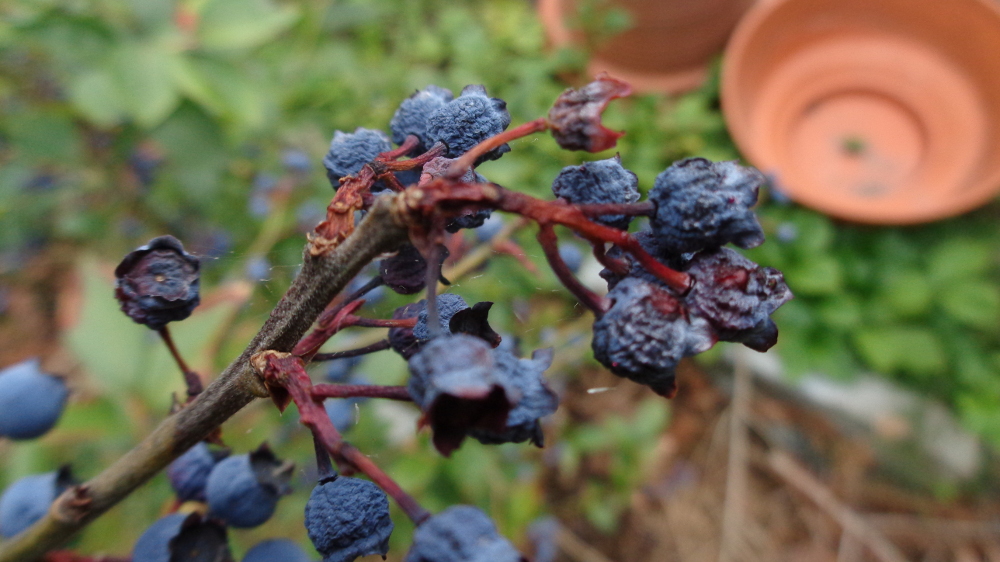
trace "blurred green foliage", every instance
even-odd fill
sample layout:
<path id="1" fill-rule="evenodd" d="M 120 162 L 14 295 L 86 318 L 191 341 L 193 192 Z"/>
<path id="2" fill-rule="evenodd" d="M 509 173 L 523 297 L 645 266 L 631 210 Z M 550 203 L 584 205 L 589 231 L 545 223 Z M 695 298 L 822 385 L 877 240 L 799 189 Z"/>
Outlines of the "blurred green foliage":
<path id="1" fill-rule="evenodd" d="M 582 67 L 581 52 L 547 52 L 531 4 L 522 0 L 473 1 L 413 0 L 19 0 L 0 4 L 0 277 L 14 280 L 27 262 L 53 245 L 76 248 L 85 301 L 78 322 L 63 338 L 81 363 L 87 380 L 56 431 L 40 441 L 6 446 L 0 484 L 71 461 L 83 478 L 91 476 L 125 452 L 161 418 L 180 382 L 153 335 L 118 314 L 103 267 L 156 234 L 172 233 L 204 256 L 207 291 L 245 277 L 247 266 L 266 256 L 263 278 L 246 307 L 228 301 L 200 312 L 174 330 L 179 346 L 203 369 L 219 369 L 242 348 L 287 285 L 300 259 L 304 230 L 312 227 L 332 193 L 319 163 L 333 132 L 362 126 L 385 129 L 398 102 L 430 82 L 457 90 L 475 82 L 507 101 L 515 123 L 538 117 Z M 920 227 L 879 228 L 842 224 L 771 196 L 760 207 L 770 242 L 748 254 L 762 264 L 782 268 L 797 298 L 775 315 L 782 332 L 777 351 L 791 375 L 815 370 L 843 378 L 863 370 L 875 370 L 949 403 L 968 426 L 1000 444 L 1000 285 L 997 278 L 1000 231 L 996 205 L 953 220 Z M 487 508 L 507 535 L 520 540 L 529 522 L 546 512 L 538 475 L 546 463 L 572 475 L 584 455 L 609 454 L 608 476 L 580 490 L 580 509 L 596 528 L 610 532 L 643 474 L 651 442 L 666 422 L 666 410 L 659 400 L 641 403 L 631 420 L 612 417 L 578 426 L 559 420 L 563 439 L 552 458 L 524 446 L 485 447 L 470 441 L 447 461 L 432 451 L 425 434 L 413 440 L 414 413 L 405 407 L 365 404 L 351 438 L 434 511 L 462 501 Z M 735 159 L 713 83 L 685 97 L 639 96 L 613 103 L 605 121 L 628 132 L 617 149 L 645 191 L 669 163 L 684 156 Z M 513 303 L 494 310 L 498 328 L 523 335 L 525 348 L 562 343 L 576 355 L 552 373 L 557 383 L 592 361 L 585 339 L 586 325 L 549 272 L 537 277 L 503 263 L 460 282 L 454 289 L 468 299 Z M 234 532 L 237 553 L 267 535 L 303 538 L 302 511 L 308 492 L 311 445 L 292 412 L 281 418 L 270 405 L 259 402 L 227 424 L 226 439 L 240 453 L 268 439 L 277 451 L 304 466 L 295 496 L 283 501 L 275 520 L 258 530 Z M 171 500 L 165 478 L 159 478 L 94 525 L 80 540 L 81 551 L 122 553 Z M 515 143 L 513 152 L 480 168 L 491 181 L 542 196 L 561 167 L 581 160 L 541 137 Z M 399 384 L 405 377 L 402 361 L 388 354 L 368 358 L 361 368 L 376 383 Z M 292 177 L 296 187 L 287 206 L 268 199 L 269 185 Z M 404 553 L 411 530 L 397 514 L 391 552 Z M 624 25 L 619 15 L 598 13 L 595 22 L 612 29 Z M 385 315 L 406 300 L 393 295 L 371 312 Z M 286 166 L 301 152 L 313 164 L 307 173 Z M 531 260 L 543 262 L 528 232 L 521 234 Z"/>

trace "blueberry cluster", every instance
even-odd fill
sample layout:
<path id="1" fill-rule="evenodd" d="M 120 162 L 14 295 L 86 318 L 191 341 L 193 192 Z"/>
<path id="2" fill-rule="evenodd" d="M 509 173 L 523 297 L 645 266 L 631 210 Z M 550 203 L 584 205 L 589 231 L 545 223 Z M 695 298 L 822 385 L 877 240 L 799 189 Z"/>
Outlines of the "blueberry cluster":
<path id="1" fill-rule="evenodd" d="M 731 243 L 747 248 L 761 244 L 764 235 L 752 209 L 763 177 L 758 171 L 730 162 L 713 163 L 703 159 L 687 159 L 674 164 L 658 176 L 650 197 L 656 208 L 648 229 L 635 234 L 643 247 L 660 263 L 688 274 L 692 287 L 684 294 L 671 288 L 622 250 L 615 247 L 608 255 L 623 260 L 629 270 L 624 274 L 606 269 L 601 273 L 609 285 L 608 309 L 595 320 L 592 346 L 596 359 L 616 374 L 649 386 L 658 393 L 670 397 L 675 391 L 674 369 L 681 358 L 701 353 L 720 341 L 735 341 L 762 352 L 777 343 L 777 327 L 769 316 L 792 296 L 779 270 L 759 266 L 723 244 Z"/>

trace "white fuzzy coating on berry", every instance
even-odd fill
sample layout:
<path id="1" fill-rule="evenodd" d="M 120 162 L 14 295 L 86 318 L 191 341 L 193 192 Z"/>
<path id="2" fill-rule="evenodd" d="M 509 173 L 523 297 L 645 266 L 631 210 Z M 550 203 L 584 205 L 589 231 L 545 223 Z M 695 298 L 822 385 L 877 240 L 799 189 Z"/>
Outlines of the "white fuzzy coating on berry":
<path id="1" fill-rule="evenodd" d="M 611 158 L 584 163 L 578 166 L 566 166 L 552 183 L 552 190 L 555 196 L 564 198 L 573 203 L 579 204 L 614 203 L 635 203 L 640 199 L 637 175 L 621 165 L 620 157 L 616 156 Z M 620 229 L 627 229 L 632 217 L 624 215 L 606 215 L 595 218 L 597 222 Z"/>
<path id="2" fill-rule="evenodd" d="M 764 176 L 755 169 L 741 166 L 734 162 L 713 162 L 700 158 L 689 158 L 675 163 L 658 175 L 648 197 L 656 206 L 656 213 L 651 217 L 650 224 L 659 245 L 665 250 L 675 255 L 718 247 L 731 243 L 743 248 L 756 247 L 764 241 L 763 231 L 751 207 L 756 203 L 759 187 L 764 181 Z"/>
<path id="3" fill-rule="evenodd" d="M 305 525 L 311 540 L 318 551 L 324 555 L 324 562 L 351 562 L 358 557 L 376 554 L 384 556 L 388 551 L 388 542 L 394 526 L 390 518 L 388 500 L 385 493 L 372 482 L 362 479 L 339 476 L 332 480 L 322 482 L 313 489 L 305 509 Z"/>
<path id="4" fill-rule="evenodd" d="M 431 144 L 441 142 L 447 146 L 446 157 L 457 158 L 482 141 L 503 132 L 510 124 L 511 118 L 506 109 L 506 103 L 501 99 L 489 97 L 482 85 L 470 85 L 463 89 L 461 95 L 433 112 L 428 119 L 426 130 L 427 141 Z M 510 150 L 509 145 L 503 144 L 484 155 L 480 160 L 495 160 Z"/>
<path id="5" fill-rule="evenodd" d="M 364 165 L 375 159 L 380 153 L 390 151 L 392 147 L 388 137 L 381 131 L 359 127 L 353 133 L 335 132 L 327 153 L 323 160 L 329 181 L 335 190 L 339 188 L 339 180 L 344 177 L 358 173 Z"/>
<path id="6" fill-rule="evenodd" d="M 414 93 L 400 104 L 389 123 L 392 134 L 392 140 L 400 146 L 410 134 L 419 138 L 422 143 L 413 151 L 417 153 L 426 151 L 432 143 L 428 143 L 426 132 L 428 119 L 432 113 L 455 98 L 450 90 L 433 85 L 429 85 L 425 88 Z"/>
<path id="7" fill-rule="evenodd" d="M 450 321 L 459 311 L 471 308 L 461 296 L 451 293 L 446 293 L 436 296 L 440 324 L 442 333 L 446 334 L 450 333 Z M 431 333 L 428 324 L 428 313 L 426 303 L 417 316 L 417 322 L 413 329 L 414 336 L 421 342 L 431 340 Z"/>
<path id="8" fill-rule="evenodd" d="M 718 250 L 701 252 L 693 257 L 687 272 L 695 281 L 686 299 L 693 313 L 703 317 L 719 331 L 738 331 L 749 330 L 763 323 L 777 309 L 792 298 L 792 294 L 784 280 L 782 273 L 774 268 L 762 267 L 730 248 L 719 248 Z"/>

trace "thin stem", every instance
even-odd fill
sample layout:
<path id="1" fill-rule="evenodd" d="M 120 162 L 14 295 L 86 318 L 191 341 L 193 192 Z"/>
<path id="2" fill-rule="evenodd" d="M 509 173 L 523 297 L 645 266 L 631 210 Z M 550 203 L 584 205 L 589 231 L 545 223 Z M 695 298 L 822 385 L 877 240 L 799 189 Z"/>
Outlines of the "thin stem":
<path id="1" fill-rule="evenodd" d="M 327 353 L 316 353 L 312 358 L 312 362 L 328 361 L 346 358 L 356 357 L 385 350 L 391 348 L 390 343 L 386 338 L 363 347 L 343 351 Z"/>
<path id="2" fill-rule="evenodd" d="M 344 322 L 340 326 L 341 329 L 349 327 L 386 328 L 413 328 L 416 324 L 417 318 L 399 319 L 384 319 L 368 318 L 349 315 L 344 318 Z"/>
<path id="3" fill-rule="evenodd" d="M 429 248 L 425 257 L 427 264 L 426 277 L 427 324 L 429 332 L 431 338 L 441 335 L 440 318 L 436 297 L 438 280 L 441 278 L 442 264 L 440 258 L 440 250 L 437 244 L 428 244 Z"/>
<path id="4" fill-rule="evenodd" d="M 613 203 L 579 204 L 575 205 L 584 215 L 590 217 L 608 215 L 649 216 L 655 214 L 656 208 L 654 202 L 646 201 L 631 203 Z"/>
<path id="5" fill-rule="evenodd" d="M 401 171 L 414 169 L 422 166 L 431 160 L 444 154 L 446 147 L 441 142 L 437 143 L 426 152 L 413 158 L 406 160 L 399 160 L 388 162 L 381 162 L 385 169 L 391 171 Z"/>
<path id="6" fill-rule="evenodd" d="M 402 144 L 398 148 L 380 154 L 377 158 L 378 160 L 389 161 L 399 158 L 408 154 L 416 147 L 420 144 L 420 138 L 414 135 L 408 135 Z"/>
<path id="7" fill-rule="evenodd" d="M 337 476 L 337 472 L 333 465 L 329 452 L 322 441 L 314 434 L 313 437 L 314 447 L 317 465 L 318 480 L 322 482 L 323 480 Z"/>
<path id="8" fill-rule="evenodd" d="M 629 267 L 626 261 L 608 256 L 605 247 L 605 243 L 593 244 L 593 254 L 599 263 L 606 268 L 619 275 L 624 275 L 628 273 Z"/>
<path id="9" fill-rule="evenodd" d="M 574 275 L 562 259 L 558 250 L 558 241 L 552 225 L 541 225 L 537 238 L 553 271 L 562 283 L 579 301 L 590 309 L 596 316 L 600 317 L 606 312 L 607 308 L 603 298 L 584 286 Z"/>
<path id="10" fill-rule="evenodd" d="M 180 354 L 173 341 L 168 326 L 165 325 L 157 331 L 166 345 L 170 353 L 181 370 L 187 389 L 188 396 L 192 398 L 201 393 L 204 389 L 202 381 L 199 375 L 190 369 Z"/>
<path id="11" fill-rule="evenodd" d="M 545 131 L 549 126 L 548 122 L 544 117 L 525 123 L 519 126 L 486 139 L 477 144 L 451 164 L 446 176 L 452 178 L 460 178 L 468 170 L 472 168 L 480 157 L 505 143 L 539 132 Z"/>
<path id="12" fill-rule="evenodd" d="M 337 384 L 315 384 L 311 392 L 314 399 L 339 398 L 380 398 L 401 401 L 407 401 L 412 402 L 413 400 L 405 386 L 359 385 Z"/>
<path id="13" fill-rule="evenodd" d="M 299 410 L 300 422 L 311 430 L 315 438 L 320 441 L 335 458 L 346 463 L 367 476 L 389 496 L 395 500 L 406 515 L 417 525 L 426 520 L 431 514 L 370 459 L 345 441 L 332 423 L 321 404 L 320 399 L 314 396 L 311 379 L 305 371 L 302 359 L 296 356 L 269 351 L 265 351 L 254 356 L 253 362 L 255 366 L 269 384 L 281 387 L 286 391 Z"/>
<path id="14" fill-rule="evenodd" d="M 382 181 L 389 186 L 391 190 L 398 193 L 406 189 L 392 171 L 387 171 L 386 173 L 378 175 L 378 179 Z"/>

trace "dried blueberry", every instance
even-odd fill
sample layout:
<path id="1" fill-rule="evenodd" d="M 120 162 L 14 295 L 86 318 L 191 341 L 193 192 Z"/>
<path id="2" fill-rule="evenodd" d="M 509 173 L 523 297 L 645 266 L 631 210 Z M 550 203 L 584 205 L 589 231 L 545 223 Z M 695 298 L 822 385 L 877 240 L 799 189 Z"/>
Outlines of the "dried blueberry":
<path id="1" fill-rule="evenodd" d="M 461 296 L 450 293 L 446 293 L 437 296 L 436 299 L 439 317 L 441 333 L 450 333 L 450 320 L 459 312 L 471 308 Z M 432 333 L 428 324 L 428 312 L 426 305 L 418 312 L 417 323 L 413 329 L 413 333 L 417 340 L 423 342 L 432 339 Z"/>
<path id="2" fill-rule="evenodd" d="M 210 474 L 217 463 L 228 455 L 228 450 L 212 451 L 204 441 L 198 443 L 176 459 L 169 465 L 166 471 L 169 480 L 178 498 L 183 501 L 205 501 L 205 488 Z"/>
<path id="3" fill-rule="evenodd" d="M 490 345 L 478 337 L 462 334 L 440 336 L 431 340 L 409 359 L 410 376 L 407 387 L 410 395 L 425 414 L 421 424 L 429 424 L 432 428 L 435 447 L 446 457 L 460 445 L 470 430 L 481 429 L 501 434 L 507 430 L 506 421 L 516 396 L 509 397 L 502 381 L 497 379 L 495 362 Z"/>
<path id="4" fill-rule="evenodd" d="M 508 414 L 504 430 L 499 432 L 481 428 L 469 430 L 469 435 L 486 444 L 515 443 L 529 441 L 539 447 L 543 446 L 543 436 L 538 419 L 553 414 L 558 406 L 558 397 L 547 385 L 543 377 L 544 372 L 551 364 L 553 355 L 552 349 L 536 350 L 530 359 L 517 357 L 508 351 L 500 349 L 494 349 L 495 376 L 508 391 L 508 396 L 516 398 L 515 404 Z"/>
<path id="5" fill-rule="evenodd" d="M 268 539 L 257 544 L 248 551 L 243 558 L 241 562 L 311 562 L 310 558 L 304 550 L 296 543 L 287 539 Z"/>
<path id="6" fill-rule="evenodd" d="M 273 513 L 280 497 L 290 492 L 288 484 L 294 465 L 280 460 L 263 444 L 257 451 L 247 454 L 229 457 L 217 463 L 209 475 L 205 489 L 205 494 L 211 514 L 222 519 L 230 526 L 240 528 L 256 527 L 269 519 Z"/>
<path id="7" fill-rule="evenodd" d="M 449 90 L 432 84 L 414 93 L 400 104 L 393 116 L 389 125 L 392 132 L 392 140 L 397 144 L 401 145 L 410 134 L 419 138 L 421 142 L 414 150 L 415 153 L 421 153 L 429 149 L 432 143 L 428 141 L 426 132 L 428 119 L 432 113 L 454 99 L 453 93 Z"/>
<path id="8" fill-rule="evenodd" d="M 408 359 L 420 350 L 420 344 L 414 334 L 412 328 L 393 328 L 388 331 L 388 340 L 392 349 L 401 355 L 404 359 Z M 411 303 L 396 309 L 391 317 L 395 320 L 417 318 L 421 310 L 425 309 L 426 303 L 425 299 L 415 303 Z"/>
<path id="9" fill-rule="evenodd" d="M 358 173 L 364 165 L 372 161 L 381 153 L 390 151 L 392 147 L 387 136 L 381 131 L 358 127 L 353 133 L 335 132 L 328 151 L 323 161 L 329 181 L 335 190 L 339 188 L 341 178 Z M 379 191 L 377 187 L 373 185 L 373 191 Z"/>
<path id="10" fill-rule="evenodd" d="M 38 359 L 29 359 L 0 370 L 0 435 L 15 440 L 36 438 L 46 433 L 56 424 L 64 409 L 69 392 L 62 379 L 42 372 Z"/>
<path id="11" fill-rule="evenodd" d="M 362 479 L 339 476 L 323 481 L 313 489 L 305 509 L 305 525 L 309 536 L 317 550 L 324 555 L 324 562 L 350 562 L 361 556 L 376 554 L 384 556 L 388 551 L 388 542 L 394 526 L 390 518 L 388 500 L 385 493 L 373 483 Z"/>
<path id="12" fill-rule="evenodd" d="M 636 175 L 622 166 L 620 157 L 617 155 L 609 159 L 587 162 L 578 166 L 566 166 L 553 181 L 552 188 L 554 194 L 576 204 L 615 203 L 633 203 L 639 200 L 638 181 Z M 595 218 L 597 222 L 623 230 L 627 229 L 632 217 L 624 215 L 606 215 Z"/>
<path id="13" fill-rule="evenodd" d="M 398 294 L 413 294 L 423 290 L 426 285 L 427 263 L 417 248 L 410 244 L 405 244 L 400 247 L 395 255 L 384 259 L 379 262 L 380 275 L 388 287 Z M 442 262 L 449 256 L 446 247 L 439 246 L 438 253 Z"/>
<path id="14" fill-rule="evenodd" d="M 658 242 L 664 250 L 676 255 L 718 247 L 730 242 L 742 248 L 750 248 L 760 245 L 764 240 L 763 230 L 751 208 L 756 202 L 760 185 L 764 182 L 764 176 L 755 169 L 741 166 L 734 162 L 713 162 L 700 158 L 690 158 L 674 163 L 657 177 L 648 198 L 656 205 L 656 211 L 650 221 L 651 228 Z"/>
<path id="15" fill-rule="evenodd" d="M 200 278 L 198 258 L 186 252 L 179 240 L 168 235 L 155 238 L 145 245 L 129 253 L 116 268 L 115 273 L 117 280 L 115 294 L 123 312 L 136 322 L 155 330 L 161 328 L 170 322 L 186 319 L 200 302 L 199 289 Z"/>
<path id="16" fill-rule="evenodd" d="M 594 81 L 578 89 L 567 89 L 559 96 L 548 114 L 548 121 L 554 138 L 564 150 L 584 150 L 590 152 L 599 152 L 613 147 L 623 134 L 609 130 L 601 122 L 601 115 L 605 106 L 613 99 L 626 96 L 631 93 L 631 86 L 624 82 L 614 79 L 603 74 Z"/>
<path id="17" fill-rule="evenodd" d="M 54 500 L 74 483 L 68 467 L 64 467 L 57 471 L 23 477 L 10 485 L 0 496 L 0 536 L 10 538 L 20 533 L 45 516 Z"/>
<path id="18" fill-rule="evenodd" d="M 506 109 L 506 102 L 497 98 L 490 98 L 482 85 L 469 85 L 462 90 L 461 95 L 433 112 L 427 119 L 425 143 L 432 144 L 442 141 L 447 147 L 446 157 L 457 158 L 482 141 L 503 132 L 510 124 L 511 118 Z M 506 143 L 481 156 L 480 161 L 496 160 L 511 149 Z"/>
<path id="19" fill-rule="evenodd" d="M 660 395 L 672 396 L 675 390 L 674 369 L 681 358 L 705 351 L 714 345 L 716 337 L 706 322 L 688 315 L 682 302 L 659 285 L 638 277 L 628 277 L 617 283 L 607 296 L 613 304 L 595 323 L 592 346 L 596 359 L 615 374 L 649 386 Z"/>
<path id="20" fill-rule="evenodd" d="M 197 514 L 173 513 L 158 520 L 143 533 L 134 546 L 131 559 L 135 562 L 232 562 L 225 527 L 211 520 L 204 520 Z"/>
<path id="21" fill-rule="evenodd" d="M 499 534 L 494 523 L 485 513 L 475 507 L 457 504 L 428 519 L 415 530 L 412 545 L 403 562 L 523 562 L 524 558 L 509 541 Z"/>

